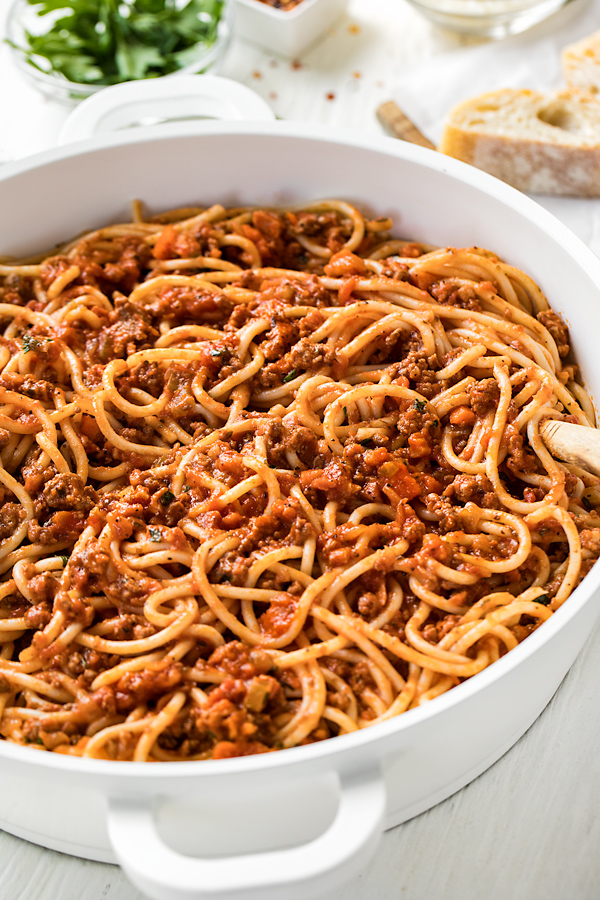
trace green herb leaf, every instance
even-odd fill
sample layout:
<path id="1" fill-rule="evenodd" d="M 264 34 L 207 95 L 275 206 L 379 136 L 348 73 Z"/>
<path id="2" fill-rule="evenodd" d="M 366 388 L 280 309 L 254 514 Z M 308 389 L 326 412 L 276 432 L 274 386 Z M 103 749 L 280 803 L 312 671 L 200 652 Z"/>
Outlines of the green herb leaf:
<path id="1" fill-rule="evenodd" d="M 552 598 L 547 594 L 542 594 L 535 598 L 534 602 L 539 603 L 543 605 L 548 605 L 551 601 Z"/>
<path id="2" fill-rule="evenodd" d="M 427 406 L 427 401 L 425 400 L 415 400 L 414 404 L 414 408 L 418 410 L 420 412 L 424 412 Z"/>
<path id="3" fill-rule="evenodd" d="M 53 71 L 78 84 L 106 85 L 168 74 L 195 60 L 199 48 L 211 46 L 216 39 L 218 26 L 223 10 L 223 0 L 119 0 L 27 0 L 47 27 L 42 35 L 25 31 L 25 45 L 20 47 L 30 64 L 41 71 Z"/>
<path id="4" fill-rule="evenodd" d="M 69 557 L 65 555 L 61 555 L 59 558 L 61 559 L 63 567 L 66 567 L 68 563 L 69 559 Z"/>
<path id="5" fill-rule="evenodd" d="M 287 383 L 293 380 L 297 375 L 297 370 L 293 369 L 283 377 L 283 383 Z"/>
<path id="6" fill-rule="evenodd" d="M 168 506 L 176 499 L 174 494 L 169 490 L 167 490 L 160 496 L 159 501 L 162 506 Z"/>
<path id="7" fill-rule="evenodd" d="M 593 510 L 593 506 L 589 499 L 587 497 L 583 496 L 581 498 L 581 502 L 585 509 L 589 512 Z"/>
<path id="8" fill-rule="evenodd" d="M 24 354 L 37 349 L 41 346 L 41 341 L 29 333 L 27 333 L 22 338 L 23 350 Z"/>
<path id="9" fill-rule="evenodd" d="M 149 526 L 148 530 L 150 537 L 151 541 L 156 542 L 160 542 L 163 538 L 161 530 L 155 527 Z"/>

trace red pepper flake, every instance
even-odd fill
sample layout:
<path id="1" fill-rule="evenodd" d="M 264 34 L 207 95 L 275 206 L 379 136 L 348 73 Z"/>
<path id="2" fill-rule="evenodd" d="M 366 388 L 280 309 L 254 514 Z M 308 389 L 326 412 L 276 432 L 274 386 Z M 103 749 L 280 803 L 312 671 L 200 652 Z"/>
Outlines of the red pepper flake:
<path id="1" fill-rule="evenodd" d="M 334 100 L 335 98 L 335 94 L 334 92 L 330 92 L 326 94 L 326 99 L 330 101 Z"/>
<path id="2" fill-rule="evenodd" d="M 293 59 L 290 64 L 292 69 L 295 70 L 299 70 L 303 68 L 303 63 L 299 60 L 297 59 Z"/>
<path id="3" fill-rule="evenodd" d="M 257 79 L 261 79 L 262 78 L 262 74 L 259 70 L 255 70 L 252 74 L 253 74 L 253 78 Z"/>

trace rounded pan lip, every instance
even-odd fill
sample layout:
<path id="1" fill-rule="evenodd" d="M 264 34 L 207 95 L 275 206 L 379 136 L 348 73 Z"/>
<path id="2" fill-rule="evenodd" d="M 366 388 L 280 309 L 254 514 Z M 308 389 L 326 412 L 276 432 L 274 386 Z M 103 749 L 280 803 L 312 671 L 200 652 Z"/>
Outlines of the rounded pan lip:
<path id="1" fill-rule="evenodd" d="M 294 138 L 308 143 L 329 144 L 359 148 L 409 161 L 448 176 L 453 180 L 477 189 L 518 212 L 568 249 L 578 261 L 595 274 L 595 279 L 600 285 L 600 260 L 572 231 L 532 198 L 483 171 L 439 152 L 387 136 L 373 134 L 363 135 L 354 130 L 307 123 L 276 120 L 272 122 L 232 121 L 205 120 L 162 124 L 104 134 L 60 146 L 17 160 L 8 162 L 0 167 L 0 182 L 50 163 L 72 157 L 79 157 L 112 147 L 166 141 L 181 138 L 226 135 L 238 135 Z"/>
<path id="2" fill-rule="evenodd" d="M 485 689 L 524 663 L 562 630 L 597 595 L 600 584 L 600 565 L 596 565 L 563 605 L 527 639 L 486 669 L 426 704 L 368 728 L 321 742 L 278 752 L 221 760 L 166 762 L 153 764 L 92 759 L 35 751 L 0 740 L 0 760 L 83 777 L 93 776 L 113 781 L 170 780 L 231 777 L 251 772 L 267 773 L 322 763 L 334 770 L 336 757 L 347 758 L 374 744 L 388 744 L 394 735 L 449 712 Z M 201 122 L 159 126 L 100 136 L 44 152 L 17 162 L 8 163 L 0 169 L 0 182 L 62 159 L 94 153 L 105 148 L 177 138 L 243 134 L 295 138 L 303 141 L 351 146 L 397 157 L 448 175 L 452 179 L 475 188 L 512 208 L 569 251 L 577 265 L 585 270 L 590 278 L 600 285 L 600 261 L 580 239 L 556 218 L 532 199 L 484 172 L 431 150 L 383 136 L 364 136 L 352 131 L 298 123 Z"/>

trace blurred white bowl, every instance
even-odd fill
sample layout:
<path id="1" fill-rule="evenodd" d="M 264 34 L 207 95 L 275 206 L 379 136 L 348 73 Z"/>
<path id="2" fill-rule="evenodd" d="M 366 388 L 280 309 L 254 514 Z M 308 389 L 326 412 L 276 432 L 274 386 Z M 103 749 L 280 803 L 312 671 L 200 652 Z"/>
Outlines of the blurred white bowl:
<path id="1" fill-rule="evenodd" d="M 43 70 L 46 62 L 44 58 L 39 57 L 39 63 L 42 68 L 38 68 L 29 61 L 25 50 L 27 43 L 25 31 L 35 34 L 45 33 L 46 26 L 40 29 L 41 21 L 35 10 L 27 0 L 14 0 L 6 18 L 6 32 L 15 65 L 25 78 L 46 96 L 71 106 L 106 88 L 102 85 L 73 82 L 60 73 L 51 70 L 49 63 L 47 71 Z M 155 81 L 185 75 L 204 73 L 210 70 L 216 71 L 219 63 L 228 47 L 232 36 L 236 10 L 234 0 L 224 0 L 223 10 L 218 24 L 216 38 L 213 44 L 197 43 L 197 53 L 192 62 L 172 73 L 158 78 L 144 79 Z M 68 0 L 64 0 L 64 8 L 69 6 Z"/>
<path id="2" fill-rule="evenodd" d="M 237 0 L 236 35 L 260 45 L 273 52 L 292 57 L 300 55 L 305 49 L 322 37 L 346 9 L 349 0 L 303 0 L 290 11 L 284 11 L 257 0 Z"/>

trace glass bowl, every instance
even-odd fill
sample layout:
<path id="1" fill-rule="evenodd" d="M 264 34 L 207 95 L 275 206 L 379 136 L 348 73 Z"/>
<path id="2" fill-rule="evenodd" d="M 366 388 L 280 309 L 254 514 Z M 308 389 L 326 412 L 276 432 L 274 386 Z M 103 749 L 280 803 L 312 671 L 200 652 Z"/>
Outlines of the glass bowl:
<path id="1" fill-rule="evenodd" d="M 47 60 L 38 57 L 41 70 L 31 64 L 22 48 L 26 47 L 25 31 L 37 34 L 44 33 L 48 30 L 47 26 L 36 14 L 35 9 L 25 0 L 15 0 L 7 16 L 7 36 L 13 60 L 18 69 L 37 89 L 50 98 L 72 106 L 102 89 L 107 85 L 94 85 L 70 81 L 60 73 L 52 71 Z M 216 39 L 209 47 L 202 43 L 197 44 L 197 53 L 189 63 L 174 72 L 158 78 L 169 78 L 184 74 L 193 74 L 204 73 L 211 69 L 216 69 L 226 50 L 232 37 L 235 14 L 235 0 L 224 0 L 223 10 L 217 29 Z M 69 3 L 65 0 L 63 9 L 69 8 Z"/>
<path id="2" fill-rule="evenodd" d="M 410 4 L 422 14 L 439 26 L 461 33 L 490 38 L 501 38 L 524 31 L 546 18 L 571 0 L 407 0 Z"/>

